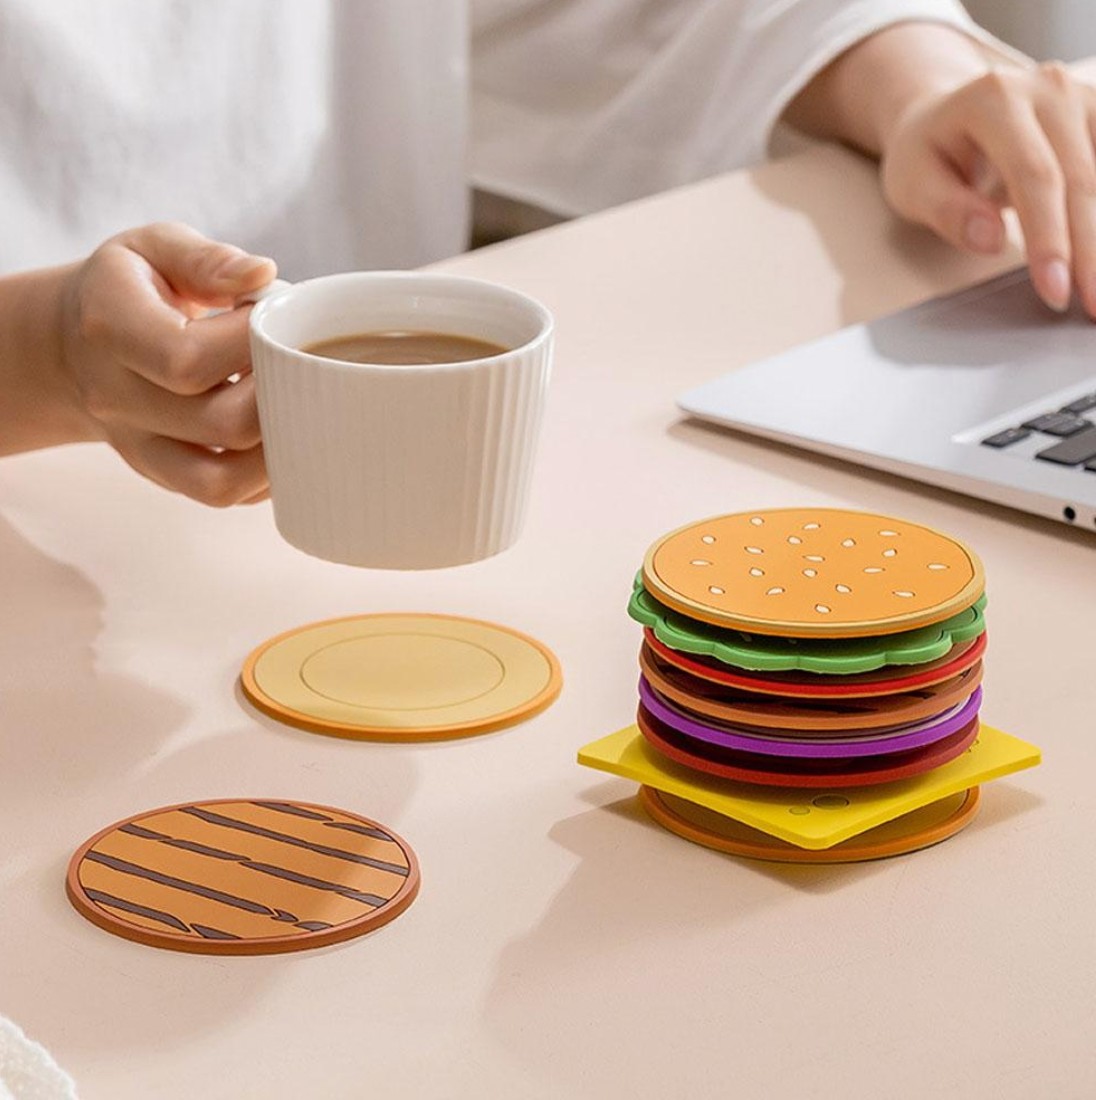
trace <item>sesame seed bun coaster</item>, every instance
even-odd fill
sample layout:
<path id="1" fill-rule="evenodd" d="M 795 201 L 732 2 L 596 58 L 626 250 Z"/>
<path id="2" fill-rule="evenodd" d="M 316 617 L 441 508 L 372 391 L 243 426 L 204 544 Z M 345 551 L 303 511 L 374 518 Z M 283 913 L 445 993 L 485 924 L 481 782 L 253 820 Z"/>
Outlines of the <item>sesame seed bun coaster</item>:
<path id="1" fill-rule="evenodd" d="M 659 539 L 647 553 L 642 572 L 644 586 L 659 602 L 688 617 L 720 627 L 782 637 L 851 638 L 892 634 L 938 623 L 973 605 L 985 589 L 984 572 L 978 557 L 957 540 L 923 526 L 878 515 L 827 509 L 783 509 L 718 517 L 688 525 Z"/>
<path id="2" fill-rule="evenodd" d="M 632 594 L 628 614 L 644 626 L 638 723 L 580 749 L 579 763 L 641 783 L 641 802 L 655 821 L 695 842 L 742 856 L 791 862 L 850 862 L 914 851 L 952 836 L 974 818 L 983 783 L 1040 763 L 1039 749 L 980 721 L 982 658 L 986 648 L 984 574 L 979 558 L 959 541 L 927 527 L 884 516 L 830 509 L 783 509 L 714 517 L 671 532 L 650 547 Z"/>
<path id="3" fill-rule="evenodd" d="M 354 813 L 301 802 L 241 799 L 187 803 L 145 812 L 105 828 L 79 847 L 69 864 L 66 886 L 70 902 L 86 919 L 114 935 L 154 947 L 214 955 L 251 955 L 290 952 L 338 943 L 370 932 L 401 915 L 416 898 L 420 880 L 417 858 L 405 841 L 382 825 Z"/>
<path id="4" fill-rule="evenodd" d="M 373 614 L 330 620 L 296 628 L 261 644 L 246 660 L 241 676 L 242 691 L 253 705 L 276 720 L 311 732 L 362 740 L 411 742 L 453 739 L 489 732 L 520 723 L 550 706 L 563 687 L 559 661 L 543 643 L 510 628 L 477 620 L 430 614 Z"/>

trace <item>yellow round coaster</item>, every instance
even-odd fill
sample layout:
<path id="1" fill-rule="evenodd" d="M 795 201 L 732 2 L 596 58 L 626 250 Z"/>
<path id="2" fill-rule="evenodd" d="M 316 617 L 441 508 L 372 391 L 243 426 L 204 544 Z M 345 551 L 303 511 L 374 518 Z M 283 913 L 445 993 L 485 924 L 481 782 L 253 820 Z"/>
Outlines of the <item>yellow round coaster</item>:
<path id="1" fill-rule="evenodd" d="M 477 620 L 430 614 L 375 614 L 326 621 L 294 629 L 261 645 L 247 658 L 240 679 L 245 694 L 256 707 L 280 721 L 314 732 L 358 739 L 390 741 L 420 741 L 456 738 L 492 731 L 521 722 L 549 706 L 561 691 L 562 678 L 558 660 L 543 644 L 512 629 Z"/>
<path id="2" fill-rule="evenodd" d="M 741 857 L 788 863 L 849 863 L 885 858 L 926 848 L 947 839 L 968 825 L 976 816 L 980 803 L 980 789 L 975 787 L 944 798 L 887 822 L 830 848 L 817 850 L 801 848 L 696 804 L 647 786 L 640 786 L 640 803 L 652 819 L 676 834 L 695 843 Z M 813 801 L 821 809 L 848 804 L 842 797 L 822 794 Z"/>
<path id="3" fill-rule="evenodd" d="M 649 549 L 643 567 L 643 584 L 657 600 L 683 614 L 717 626 L 786 637 L 859 637 L 896 633 L 942 621 L 973 604 L 984 591 L 984 572 L 979 558 L 959 541 L 926 527 L 880 515 L 839 510 L 797 508 L 733 514 L 700 521 L 666 535 Z"/>

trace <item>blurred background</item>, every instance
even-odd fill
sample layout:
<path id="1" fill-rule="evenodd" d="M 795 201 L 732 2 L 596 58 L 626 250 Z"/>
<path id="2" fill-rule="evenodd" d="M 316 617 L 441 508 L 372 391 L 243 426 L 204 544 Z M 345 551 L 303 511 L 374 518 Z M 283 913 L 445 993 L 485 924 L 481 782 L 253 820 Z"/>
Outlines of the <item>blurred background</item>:
<path id="1" fill-rule="evenodd" d="M 975 19 L 995 35 L 1040 60 L 1053 59 L 1071 61 L 1096 54 L 1096 0 L 965 0 L 965 5 Z"/>

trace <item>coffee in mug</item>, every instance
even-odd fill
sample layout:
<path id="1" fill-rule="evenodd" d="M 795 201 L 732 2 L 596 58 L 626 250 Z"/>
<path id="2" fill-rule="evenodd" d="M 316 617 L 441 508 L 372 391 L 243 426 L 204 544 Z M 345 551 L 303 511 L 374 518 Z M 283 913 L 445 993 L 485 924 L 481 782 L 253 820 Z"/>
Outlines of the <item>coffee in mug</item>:
<path id="1" fill-rule="evenodd" d="M 408 366 L 464 362 L 491 357 L 505 353 L 510 349 L 486 340 L 451 333 L 407 331 L 390 331 L 368 332 L 322 340 L 300 349 L 309 354 L 347 362 L 401 366 Z"/>

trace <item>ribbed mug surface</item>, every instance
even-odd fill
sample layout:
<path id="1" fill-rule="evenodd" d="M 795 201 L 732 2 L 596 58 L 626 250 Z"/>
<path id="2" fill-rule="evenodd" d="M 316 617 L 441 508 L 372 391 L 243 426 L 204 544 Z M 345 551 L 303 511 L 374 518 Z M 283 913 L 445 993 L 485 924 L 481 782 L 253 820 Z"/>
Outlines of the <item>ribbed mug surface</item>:
<path id="1" fill-rule="evenodd" d="M 252 317 L 252 352 L 264 445 L 277 527 L 287 542 L 326 560 L 376 568 L 423 569 L 466 564 L 509 548 L 522 530 L 551 361 L 552 329 L 550 314 L 534 300 L 489 283 L 433 274 L 368 272 L 327 277 L 294 286 L 257 306 Z M 445 331 L 491 340 L 514 349 L 490 358 L 463 363 L 407 367 L 348 363 L 306 354 L 298 349 L 317 340 L 358 332 L 392 329 Z"/>

